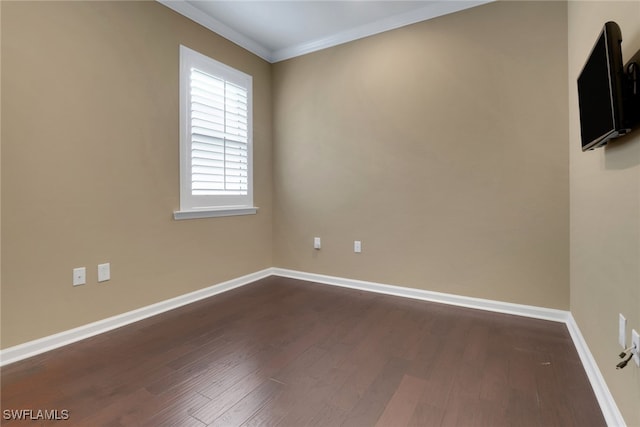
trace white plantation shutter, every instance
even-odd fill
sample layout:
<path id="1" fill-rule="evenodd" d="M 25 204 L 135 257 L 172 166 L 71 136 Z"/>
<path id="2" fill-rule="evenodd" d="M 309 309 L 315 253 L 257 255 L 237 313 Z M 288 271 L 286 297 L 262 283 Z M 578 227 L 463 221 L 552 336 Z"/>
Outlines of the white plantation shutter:
<path id="1" fill-rule="evenodd" d="M 245 74 L 185 47 L 181 45 L 181 211 L 209 209 L 236 209 L 246 207 L 253 208 L 252 191 L 252 97 L 252 78 Z"/>
<path id="2" fill-rule="evenodd" d="M 191 88 L 190 92 L 191 100 L 190 108 L 191 118 L 191 174 L 193 195 L 246 195 L 248 188 L 248 173 L 247 90 L 197 69 L 191 67 L 190 78 Z"/>

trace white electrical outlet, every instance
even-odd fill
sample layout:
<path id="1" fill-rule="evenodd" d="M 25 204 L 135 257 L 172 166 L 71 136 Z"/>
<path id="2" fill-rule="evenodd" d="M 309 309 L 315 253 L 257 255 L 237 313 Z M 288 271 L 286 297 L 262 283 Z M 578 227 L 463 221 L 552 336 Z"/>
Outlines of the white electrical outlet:
<path id="1" fill-rule="evenodd" d="M 73 286 L 77 286 L 86 284 L 86 269 L 85 267 L 82 267 L 78 268 L 74 268 L 73 271 L 73 280 L 72 282 Z"/>
<path id="2" fill-rule="evenodd" d="M 99 264 L 98 267 L 98 282 L 102 282 L 110 280 L 110 263 L 105 263 L 103 264 Z"/>
<path id="3" fill-rule="evenodd" d="M 321 238 L 319 237 L 314 237 L 314 249 L 318 249 L 317 250 L 321 249 Z"/>
<path id="4" fill-rule="evenodd" d="M 634 354 L 633 359 L 635 363 L 639 368 L 640 366 L 640 336 L 636 330 L 632 330 L 632 341 L 631 345 L 635 348 L 633 350 Z"/>
<path id="5" fill-rule="evenodd" d="M 619 332 L 618 341 L 620 346 L 624 349 L 626 348 L 626 318 L 621 314 L 619 314 Z"/>
<path id="6" fill-rule="evenodd" d="M 354 252 L 357 253 L 361 253 L 362 251 L 361 241 L 354 241 Z"/>

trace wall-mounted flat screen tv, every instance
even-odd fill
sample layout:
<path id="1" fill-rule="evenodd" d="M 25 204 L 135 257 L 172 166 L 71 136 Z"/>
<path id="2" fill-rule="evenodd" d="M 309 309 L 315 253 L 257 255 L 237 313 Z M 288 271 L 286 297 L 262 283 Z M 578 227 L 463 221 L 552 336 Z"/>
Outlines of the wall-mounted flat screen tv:
<path id="1" fill-rule="evenodd" d="M 626 133 L 630 130 L 626 125 L 624 114 L 624 73 L 621 46 L 622 39 L 620 27 L 614 22 L 607 22 L 599 36 L 578 78 L 578 89 L 582 150 L 587 151 L 605 145 L 610 140 Z"/>

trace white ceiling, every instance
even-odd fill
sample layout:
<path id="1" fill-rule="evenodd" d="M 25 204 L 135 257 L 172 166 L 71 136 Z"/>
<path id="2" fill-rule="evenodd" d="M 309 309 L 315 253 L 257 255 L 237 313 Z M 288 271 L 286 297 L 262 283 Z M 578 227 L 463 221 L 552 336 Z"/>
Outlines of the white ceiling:
<path id="1" fill-rule="evenodd" d="M 281 1 L 265 0 L 252 1 L 240 0 L 158 0 L 162 4 L 193 20 L 270 62 L 276 62 L 407 25 L 483 4 L 494 0 L 453 0 L 431 1 L 376 0 L 320 1 L 296 0 Z"/>

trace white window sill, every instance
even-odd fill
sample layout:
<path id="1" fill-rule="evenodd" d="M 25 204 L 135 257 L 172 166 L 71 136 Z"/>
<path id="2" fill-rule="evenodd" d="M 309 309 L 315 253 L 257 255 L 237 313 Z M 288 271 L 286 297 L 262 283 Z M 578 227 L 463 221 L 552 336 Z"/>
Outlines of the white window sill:
<path id="1" fill-rule="evenodd" d="M 174 211 L 174 220 L 180 220 L 193 219 L 206 218 L 230 216 L 249 215 L 256 214 L 258 209 L 257 207 L 223 207 L 219 208 L 211 208 L 197 209 L 185 211 Z"/>

